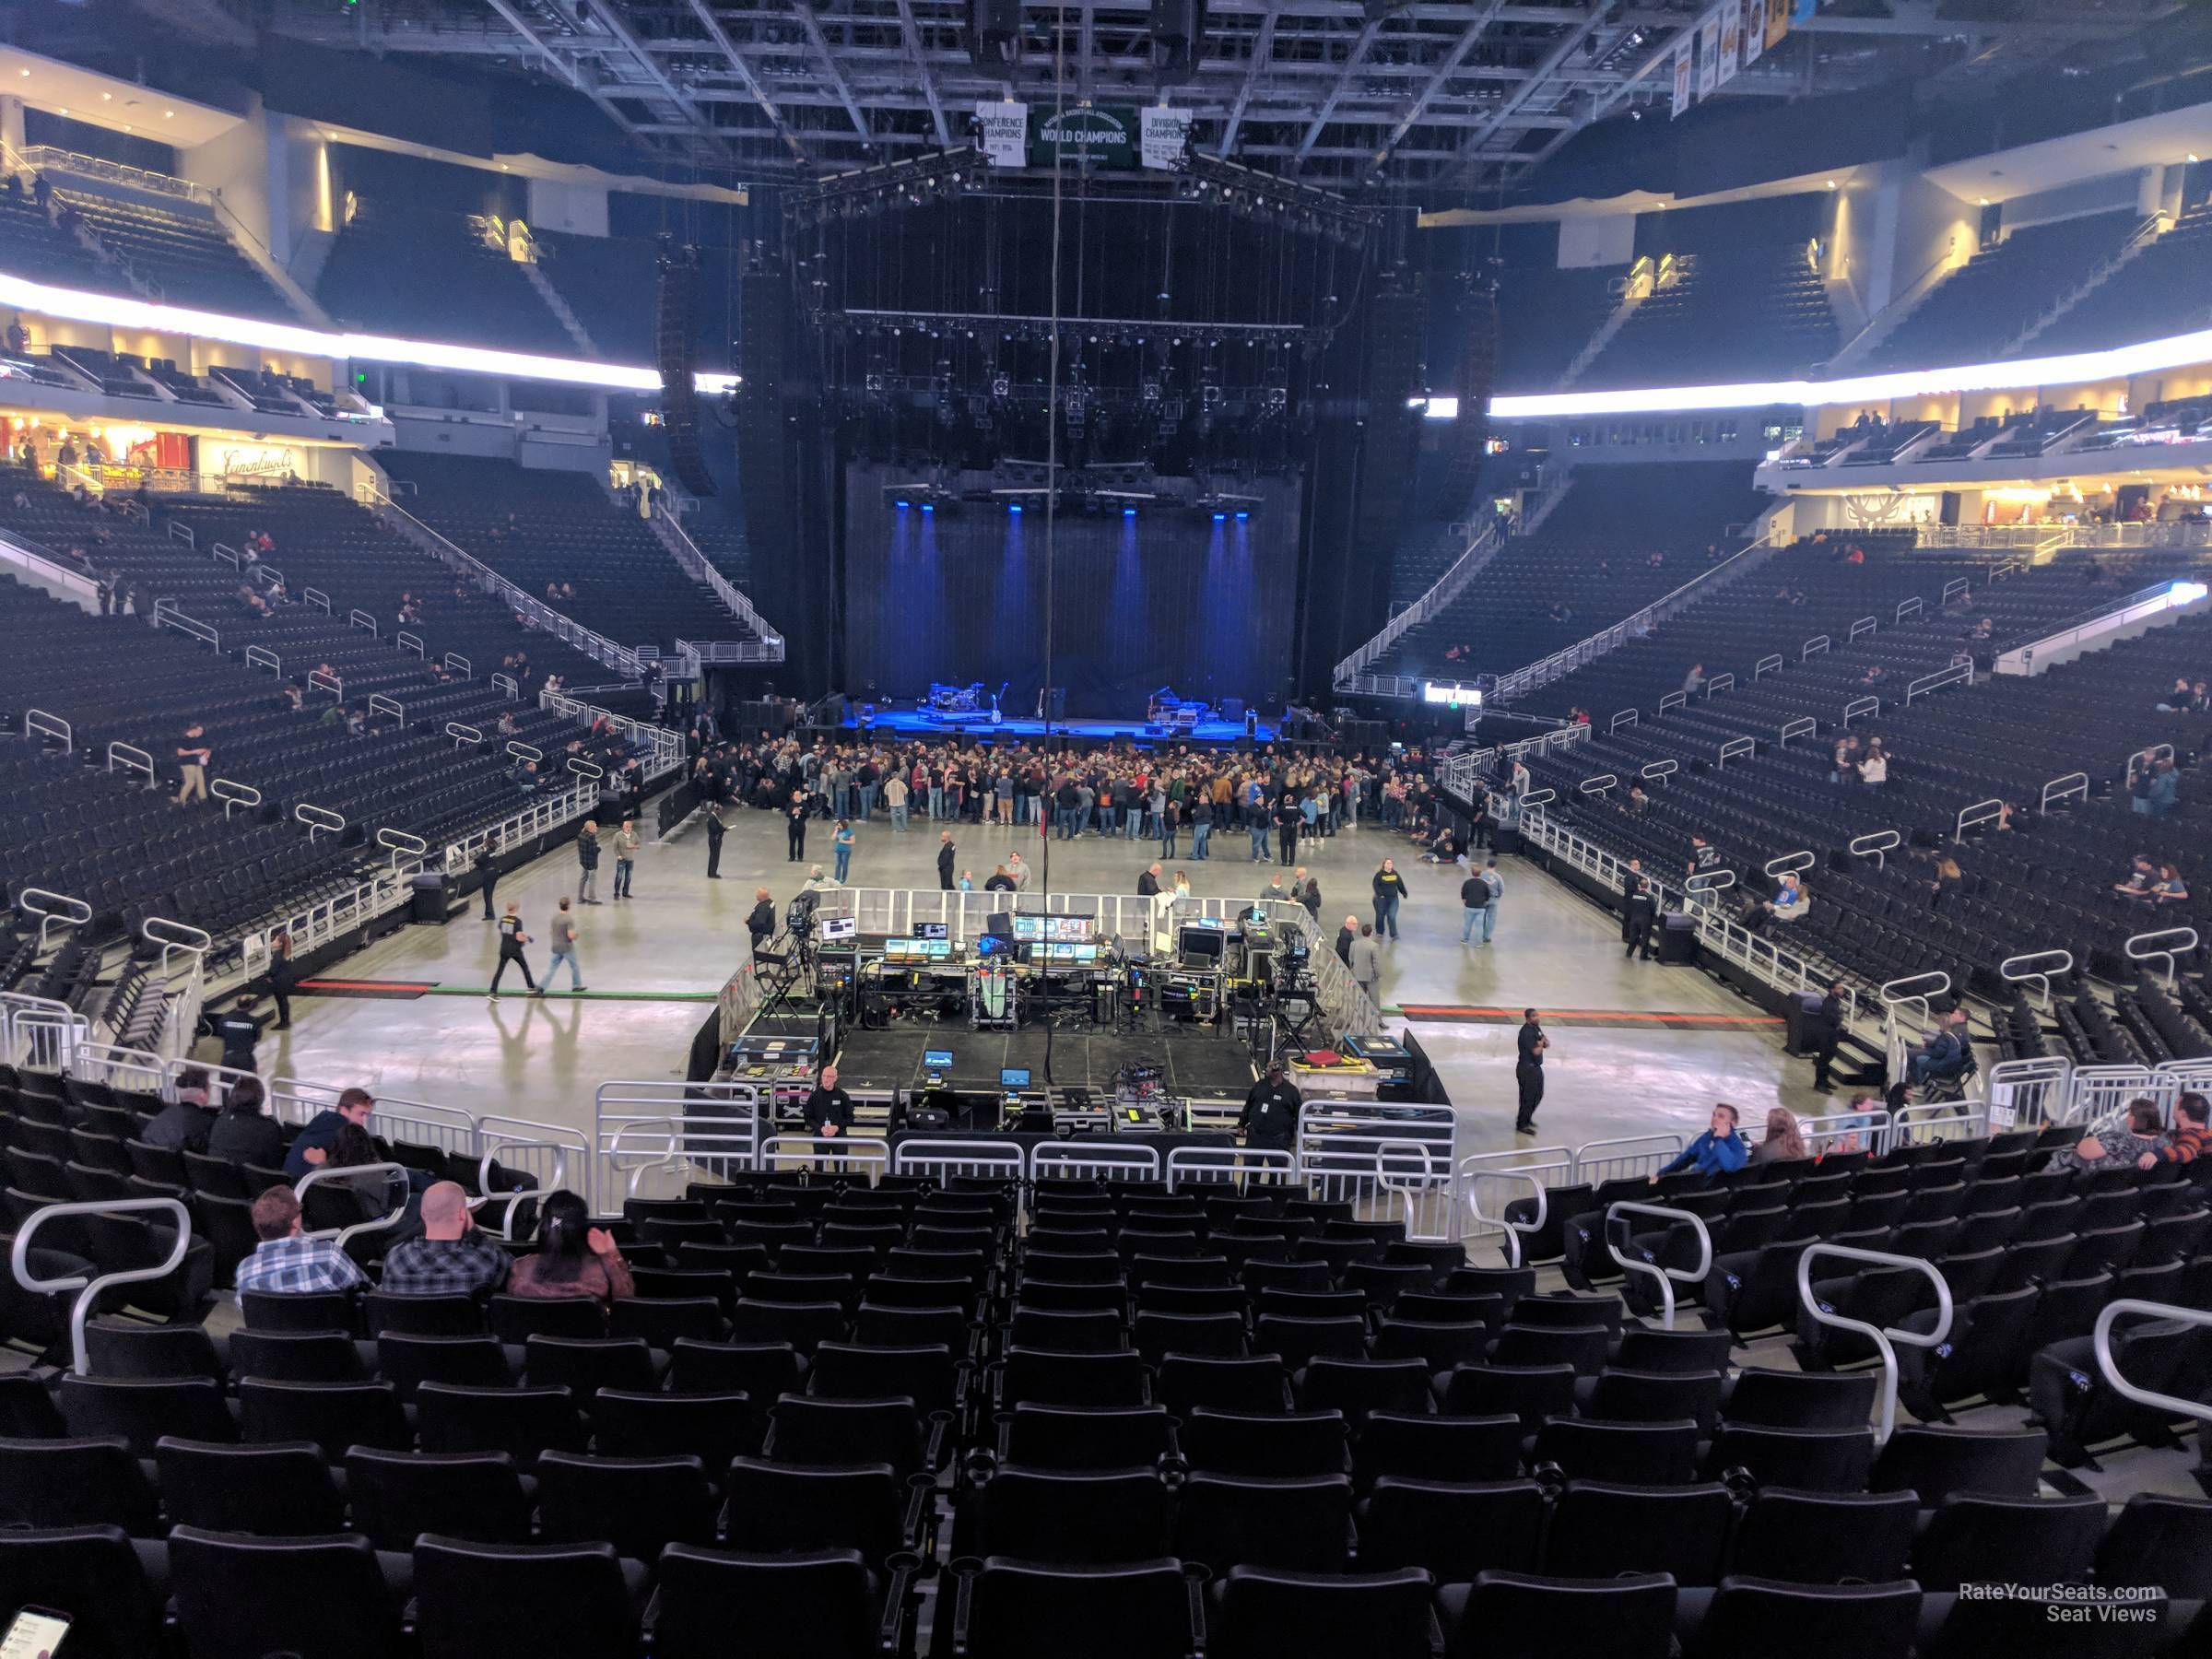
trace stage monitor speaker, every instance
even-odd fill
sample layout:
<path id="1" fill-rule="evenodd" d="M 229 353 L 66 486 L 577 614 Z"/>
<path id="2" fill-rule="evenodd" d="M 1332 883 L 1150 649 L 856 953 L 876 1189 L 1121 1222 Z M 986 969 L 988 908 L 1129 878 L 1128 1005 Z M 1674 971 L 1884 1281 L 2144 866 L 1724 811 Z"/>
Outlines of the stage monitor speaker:
<path id="1" fill-rule="evenodd" d="M 1195 75 L 1206 26 L 1206 0 L 1151 0 L 1150 18 L 1153 65 L 1158 81 L 1163 86 L 1190 81 Z"/>
<path id="2" fill-rule="evenodd" d="M 656 300 L 656 356 L 661 382 L 662 412 L 672 472 L 685 489 L 700 497 L 717 494 L 715 480 L 706 465 L 700 446 L 699 401 L 694 379 L 693 295 L 697 268 L 694 257 L 665 253 L 660 259 Z"/>
<path id="3" fill-rule="evenodd" d="M 968 0 L 968 51 L 972 63 L 985 69 L 1000 68 L 1019 62 L 1022 43 L 1022 0 Z"/>

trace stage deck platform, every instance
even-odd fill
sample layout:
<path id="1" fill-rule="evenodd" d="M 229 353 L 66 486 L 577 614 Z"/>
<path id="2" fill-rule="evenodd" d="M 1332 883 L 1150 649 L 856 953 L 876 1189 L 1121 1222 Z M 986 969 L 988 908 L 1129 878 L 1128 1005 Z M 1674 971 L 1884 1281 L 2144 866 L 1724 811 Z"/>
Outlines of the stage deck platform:
<path id="1" fill-rule="evenodd" d="M 870 724 L 877 734 L 910 739 L 940 736 L 985 741 L 1030 741 L 1045 735 L 1044 721 L 1009 718 L 994 724 L 984 718 L 956 724 L 936 721 L 916 711 L 877 711 Z M 1200 723 L 1187 734 L 1147 734 L 1143 717 L 1118 720 L 1059 719 L 1052 723 L 1053 734 L 1095 741 L 1130 741 L 1141 746 L 1182 743 L 1228 746 L 1246 740 L 1242 723 L 1217 720 Z M 1277 741 L 1277 724 L 1262 720 L 1253 741 L 1265 744 Z M 857 713 L 848 712 L 842 729 L 854 732 L 860 726 Z"/>
<path id="2" fill-rule="evenodd" d="M 922 1083 L 925 1051 L 950 1051 L 954 1057 L 947 1082 L 958 1092 L 997 1091 L 1004 1069 L 1029 1069 L 1033 1088 L 1078 1087 L 1111 1095 L 1118 1070 L 1132 1065 L 1163 1065 L 1169 1092 L 1178 1098 L 1233 1098 L 1241 1100 L 1255 1078 L 1250 1049 L 1239 1039 L 1205 1033 L 1103 1034 L 1063 1030 L 1050 1032 L 1050 1080 L 1047 1074 L 1047 1031 L 981 1031 L 949 1026 L 877 1030 L 847 1029 L 837 1059 L 842 1085 L 854 1091 L 916 1088 Z"/>

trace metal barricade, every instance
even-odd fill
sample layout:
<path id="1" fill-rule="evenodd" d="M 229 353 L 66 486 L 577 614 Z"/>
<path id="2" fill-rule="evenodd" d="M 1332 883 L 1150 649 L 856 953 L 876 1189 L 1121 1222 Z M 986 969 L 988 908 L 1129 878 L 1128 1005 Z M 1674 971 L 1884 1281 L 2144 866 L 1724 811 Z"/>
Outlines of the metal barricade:
<path id="1" fill-rule="evenodd" d="M 825 1138 L 803 1132 L 770 1135 L 762 1144 L 760 1165 L 763 1170 L 816 1169 L 842 1175 L 863 1174 L 870 1185 L 878 1184 L 889 1167 L 890 1149 L 886 1141 L 872 1136 L 844 1135 Z"/>
<path id="2" fill-rule="evenodd" d="M 1888 1149 L 1955 1140 L 1983 1139 L 1991 1130 L 1986 1104 L 1969 1098 L 1957 1102 L 1902 1107 L 1888 1115 Z"/>
<path id="3" fill-rule="evenodd" d="M 1622 1200 L 1612 1203 L 1606 1211 L 1604 1235 L 1610 1258 L 1629 1275 L 1651 1275 L 1657 1282 L 1663 1307 L 1661 1329 L 1670 1331 L 1674 1328 L 1676 1307 L 1674 1286 L 1676 1282 L 1693 1283 L 1702 1280 L 1710 1271 L 1712 1259 L 1712 1238 L 1704 1220 L 1693 1212 L 1667 1206 Z M 1635 1259 L 1623 1253 L 1614 1240 L 1611 1223 L 1623 1215 L 1636 1215 L 1675 1222 L 1687 1222 L 1694 1229 L 1699 1247 L 1699 1263 L 1694 1269 L 1677 1268 Z"/>
<path id="4" fill-rule="evenodd" d="M 506 1168 L 532 1174 L 548 1191 L 570 1185 L 571 1171 L 581 1169 L 583 1178 L 571 1187 L 596 1207 L 595 1171 L 592 1167 L 593 1147 L 580 1131 L 540 1122 L 485 1114 L 477 1119 L 480 1157 L 488 1157 L 499 1147 L 528 1154 L 521 1159 L 501 1159 Z"/>
<path id="5" fill-rule="evenodd" d="M 675 1139 L 667 1153 L 688 1159 L 700 1176 L 722 1180 L 761 1168 L 762 1111 L 773 1103 L 760 1085 L 737 1081 L 677 1084 L 664 1080 L 617 1080 L 601 1083 L 594 1096 L 594 1140 L 603 1161 L 609 1159 L 633 1125 L 674 1125 Z"/>
<path id="6" fill-rule="evenodd" d="M 1679 1133 L 1667 1132 L 1650 1135 L 1614 1138 L 1583 1144 L 1573 1152 L 1573 1179 L 1578 1182 L 1596 1184 L 1606 1181 L 1653 1174 L 1685 1149 L 1686 1142 Z"/>
<path id="7" fill-rule="evenodd" d="M 942 1181 L 953 1179 L 995 1180 L 1019 1184 L 1026 1171 L 1022 1148 L 1015 1142 L 929 1138 L 906 1140 L 894 1149 L 893 1173 Z"/>
<path id="8" fill-rule="evenodd" d="M 1986 1080 L 1984 1112 L 1992 1134 L 2017 1129 L 2034 1129 L 2062 1118 L 2070 1096 L 2073 1064 L 2068 1058 L 2054 1056 L 1998 1061 L 1991 1067 Z"/>
<path id="9" fill-rule="evenodd" d="M 88 1041 L 77 1045 L 71 1074 L 80 1080 L 132 1093 L 160 1094 L 168 1076 L 166 1059 L 152 1052 Z"/>
<path id="10" fill-rule="evenodd" d="M 70 1071 L 79 1044 L 88 1037 L 89 1024 L 88 1017 L 41 999 L 11 994 L 0 998 L 0 1053 L 16 1068 L 62 1075 Z"/>
<path id="11" fill-rule="evenodd" d="M 638 1119 L 617 1129 L 611 1140 L 602 1138 L 597 1145 L 601 1170 L 600 1190 L 611 1197 L 618 1188 L 623 1198 L 637 1197 L 643 1175 L 656 1169 L 682 1174 L 688 1165 L 676 1149 L 679 1123 L 676 1118 Z"/>
<path id="12" fill-rule="evenodd" d="M 497 1211 L 497 1223 L 485 1225 L 485 1230 L 510 1244 L 517 1241 L 513 1230 L 517 1207 L 566 1185 L 566 1149 L 551 1143 L 487 1138 L 480 1156 L 477 1173 L 478 1192 L 468 1206 L 480 1217 Z M 537 1177 L 531 1169 L 500 1165 L 499 1155 L 503 1151 L 523 1151 L 532 1154 L 534 1161 L 539 1154 L 549 1153 L 553 1178 L 549 1182 Z M 531 1177 L 529 1185 L 494 1187 L 495 1167 Z"/>
<path id="13" fill-rule="evenodd" d="M 2171 1076 L 2163 1076 L 2146 1066 L 2115 1065 L 2076 1066 L 2071 1079 L 2065 1113 L 2059 1122 L 2090 1130 L 2124 1112 L 2131 1100 L 2147 1096 L 2159 1103 L 2164 1112 L 2170 1114 L 2171 1100 L 2178 1089 Z"/>
<path id="14" fill-rule="evenodd" d="M 1882 1382 L 1878 1396 L 1880 1413 L 1877 1434 L 1877 1445 L 1886 1444 L 1895 1429 L 1899 1377 L 1894 1344 L 1934 1349 L 1947 1338 L 1953 1320 L 1953 1304 L 1948 1284 L 1931 1264 L 1920 1258 L 1817 1241 L 1798 1257 L 1796 1277 L 1799 1303 L 1818 1324 L 1862 1334 L 1875 1344 L 1882 1366 Z M 1932 1281 L 1937 1296 L 1938 1317 L 1934 1331 L 1925 1334 L 1874 1324 L 1835 1313 L 1818 1304 L 1812 1288 L 1812 1265 L 1816 1259 L 1830 1257 L 1877 1266 L 1906 1268 L 1919 1272 Z"/>
<path id="15" fill-rule="evenodd" d="M 70 1313 L 72 1371 L 80 1376 L 90 1374 L 84 1328 L 101 1294 L 115 1286 L 159 1279 L 173 1272 L 184 1259 L 192 1241 L 191 1215 L 182 1202 L 172 1197 L 146 1197 L 101 1201 L 60 1203 L 40 1206 L 19 1224 L 11 1250 L 10 1269 L 18 1285 L 39 1295 L 77 1290 Z M 123 1269 L 92 1277 L 74 1275 L 57 1278 L 36 1277 L 29 1270 L 29 1252 L 38 1229 L 51 1221 L 71 1216 L 111 1215 L 159 1211 L 175 1218 L 174 1237 L 169 1255 L 161 1265 Z"/>
<path id="16" fill-rule="evenodd" d="M 356 1236 L 392 1230 L 399 1225 L 407 1215 L 411 1194 L 409 1167 L 394 1162 L 377 1162 L 347 1166 L 324 1166 L 312 1169 L 294 1185 L 293 1193 L 304 1205 L 305 1195 L 312 1186 L 326 1182 L 351 1182 L 354 1178 L 372 1174 L 384 1175 L 386 1193 L 390 1194 L 393 1175 L 399 1178 L 399 1201 L 387 1214 L 343 1228 L 319 1230 L 302 1236 L 334 1239 L 341 1250 Z"/>
<path id="17" fill-rule="evenodd" d="M 1029 1176 L 1034 1182 L 1050 1180 L 1158 1182 L 1163 1177 L 1159 1149 L 1147 1146 L 1117 1146 L 1109 1141 L 1058 1144 L 1040 1142 L 1031 1148 Z"/>
<path id="18" fill-rule="evenodd" d="M 1887 1147 L 1891 1119 L 1888 1111 L 1879 1108 L 1854 1112 L 1849 1111 L 1797 1117 L 1797 1126 L 1809 1154 L 1818 1157 L 1829 1152 L 1865 1151 L 1877 1155 Z M 1759 1139 L 1764 1140 L 1763 1126 Z"/>
<path id="19" fill-rule="evenodd" d="M 1295 1185 L 1300 1178 L 1295 1153 L 1280 1148 L 1190 1146 L 1174 1147 L 1168 1152 L 1164 1172 L 1167 1188 L 1171 1193 L 1185 1185 L 1205 1188 L 1230 1187 L 1241 1191 L 1254 1183 L 1271 1186 Z"/>

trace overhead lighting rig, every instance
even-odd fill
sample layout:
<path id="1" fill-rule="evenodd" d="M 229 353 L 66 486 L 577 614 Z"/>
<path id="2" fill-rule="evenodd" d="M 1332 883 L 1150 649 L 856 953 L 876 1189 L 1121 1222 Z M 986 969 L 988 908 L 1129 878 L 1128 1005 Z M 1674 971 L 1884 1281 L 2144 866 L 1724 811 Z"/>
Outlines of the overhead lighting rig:
<path id="1" fill-rule="evenodd" d="M 987 167 L 982 152 L 971 146 L 832 174 L 793 190 L 786 198 L 787 221 L 795 228 L 904 211 L 963 194 L 982 185 Z"/>

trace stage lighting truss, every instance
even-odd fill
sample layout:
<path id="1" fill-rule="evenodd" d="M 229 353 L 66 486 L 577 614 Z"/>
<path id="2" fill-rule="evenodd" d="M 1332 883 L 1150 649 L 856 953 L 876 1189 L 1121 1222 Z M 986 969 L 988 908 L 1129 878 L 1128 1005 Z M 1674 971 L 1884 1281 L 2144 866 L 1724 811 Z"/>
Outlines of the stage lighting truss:
<path id="1" fill-rule="evenodd" d="M 1382 220 L 1379 209 L 1354 204 L 1336 193 L 1203 154 L 1193 154 L 1188 159 L 1177 194 L 1180 199 L 1217 205 L 1241 218 L 1281 225 L 1349 247 L 1359 247 Z"/>
<path id="2" fill-rule="evenodd" d="M 888 212 L 903 211 L 965 194 L 985 183 L 986 162 L 980 149 L 967 147 L 832 174 L 794 190 L 786 196 L 785 214 L 793 228 L 806 228 L 836 220 L 875 217 Z"/>

